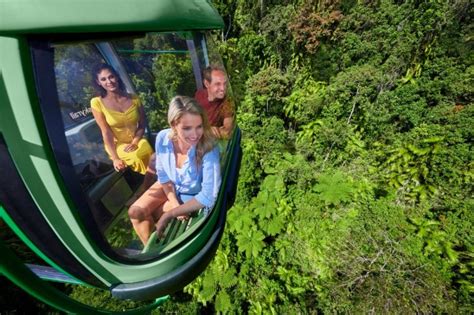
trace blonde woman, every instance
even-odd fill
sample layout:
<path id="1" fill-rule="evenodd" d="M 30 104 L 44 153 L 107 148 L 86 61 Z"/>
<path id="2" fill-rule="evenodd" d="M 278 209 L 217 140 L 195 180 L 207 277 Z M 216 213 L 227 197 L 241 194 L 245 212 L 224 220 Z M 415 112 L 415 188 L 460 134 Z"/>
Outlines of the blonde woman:
<path id="1" fill-rule="evenodd" d="M 160 238 L 169 221 L 173 218 L 183 218 L 192 212 L 204 207 L 209 209 L 215 204 L 221 181 L 219 157 L 219 150 L 214 144 L 214 138 L 205 112 L 202 108 L 193 98 L 182 96 L 176 96 L 170 103 L 168 114 L 168 122 L 171 128 L 163 130 L 157 135 L 155 148 L 156 156 L 156 166 L 158 181 L 151 186 L 129 209 L 128 213 L 135 230 L 144 246 L 147 242 L 154 226 Z"/>

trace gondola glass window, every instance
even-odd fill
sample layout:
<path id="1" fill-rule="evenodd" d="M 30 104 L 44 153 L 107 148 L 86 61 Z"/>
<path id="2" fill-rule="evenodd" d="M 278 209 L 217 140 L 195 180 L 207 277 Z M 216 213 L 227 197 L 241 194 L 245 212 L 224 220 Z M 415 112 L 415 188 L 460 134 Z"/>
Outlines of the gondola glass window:
<path id="1" fill-rule="evenodd" d="M 127 92 L 138 96 L 145 109 L 146 117 L 146 129 L 145 136 L 153 148 L 155 135 L 162 129 L 167 127 L 167 109 L 169 101 L 176 95 L 194 96 L 195 91 L 203 87 L 202 69 L 211 64 L 222 65 L 222 61 L 213 52 L 212 44 L 209 46 L 203 33 L 151 33 L 139 36 L 102 41 L 96 39 L 78 42 L 66 42 L 56 41 L 51 45 L 54 56 L 54 71 L 61 122 L 70 158 L 69 167 L 74 169 L 75 178 L 63 178 L 67 181 L 76 181 L 80 189 L 69 193 L 82 195 L 75 199 L 86 199 L 96 227 L 102 236 L 115 252 L 130 257 L 139 257 L 140 249 L 133 245 L 139 243 L 127 216 L 127 208 L 143 181 L 143 176 L 128 169 L 124 172 L 118 173 L 114 171 L 112 163 L 105 150 L 101 132 L 93 117 L 89 100 L 97 96 L 92 83 L 94 79 L 93 69 L 97 64 L 106 63 L 114 68 L 124 83 Z M 56 153 L 65 149 L 52 146 Z"/>

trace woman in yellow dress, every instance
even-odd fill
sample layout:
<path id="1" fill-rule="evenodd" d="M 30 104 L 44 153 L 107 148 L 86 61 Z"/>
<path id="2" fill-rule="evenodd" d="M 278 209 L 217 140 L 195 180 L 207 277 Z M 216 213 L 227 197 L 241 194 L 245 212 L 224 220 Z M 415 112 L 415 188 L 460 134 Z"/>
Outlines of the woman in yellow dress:
<path id="1" fill-rule="evenodd" d="M 116 72 L 110 65 L 104 64 L 100 64 L 95 69 L 93 83 L 100 95 L 91 99 L 91 106 L 93 115 L 101 131 L 106 151 L 113 162 L 114 169 L 117 171 L 122 171 L 128 166 L 134 171 L 144 175 L 147 171 L 147 167 L 153 151 L 147 140 L 143 138 L 145 127 L 145 115 L 144 110 L 137 96 L 128 94 L 125 90 L 125 86 Z"/>

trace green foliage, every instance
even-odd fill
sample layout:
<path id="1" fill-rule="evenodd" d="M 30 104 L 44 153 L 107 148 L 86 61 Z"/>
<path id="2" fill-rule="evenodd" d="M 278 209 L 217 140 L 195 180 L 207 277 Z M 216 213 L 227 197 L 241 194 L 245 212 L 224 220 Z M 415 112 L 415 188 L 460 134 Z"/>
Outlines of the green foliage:
<path id="1" fill-rule="evenodd" d="M 332 174 L 324 174 L 320 176 L 318 184 L 314 186 L 314 190 L 320 194 L 320 198 L 327 204 L 336 206 L 343 202 L 347 202 L 351 200 L 352 194 L 352 185 L 346 180 L 341 172 L 336 172 Z"/>
<path id="2" fill-rule="evenodd" d="M 242 129 L 244 154 L 236 205 L 229 212 L 227 229 L 216 259 L 202 276 L 186 290 L 207 307 L 213 306 L 215 311 L 235 313 L 466 313 L 472 312 L 472 210 L 472 133 L 473 117 L 471 21 L 468 17 L 472 10 L 467 1 L 348 1 L 261 1 L 255 2 L 229 1 L 224 11 L 235 23 L 232 29 L 235 37 L 227 39 L 228 55 L 235 70 L 243 103 L 239 111 L 239 125 Z M 239 273 L 239 278 L 216 281 L 227 269 Z"/>
<path id="3" fill-rule="evenodd" d="M 239 233 L 236 237 L 238 247 L 240 251 L 245 252 L 247 258 L 256 257 L 258 256 L 259 252 L 263 249 L 264 245 L 263 240 L 265 236 L 261 231 L 247 230 L 246 233 Z"/>
<path id="4" fill-rule="evenodd" d="M 288 95 L 289 85 L 289 80 L 277 67 L 269 66 L 252 76 L 247 83 L 247 94 L 241 107 L 241 111 L 250 112 L 267 116 L 281 115 L 283 111 L 284 98 Z"/>
<path id="5" fill-rule="evenodd" d="M 411 199 L 419 199 L 424 200 L 436 193 L 436 189 L 432 182 L 432 176 L 431 172 L 437 168 L 433 164 L 434 156 L 438 154 L 442 154 L 442 143 L 444 139 L 440 137 L 433 137 L 421 140 L 422 147 L 409 144 L 400 148 L 392 149 L 384 154 L 387 158 L 380 166 L 380 172 L 385 173 L 389 185 L 398 189 L 401 194 Z"/>
<path id="6" fill-rule="evenodd" d="M 157 95 L 155 95 L 159 104 L 168 104 L 170 99 L 176 95 L 188 95 L 193 96 L 194 94 L 195 86 L 191 61 L 185 56 L 178 58 L 173 55 L 160 55 L 154 60 L 153 71 L 155 79 L 155 86 Z"/>
<path id="7" fill-rule="evenodd" d="M 291 34 L 288 33 L 288 25 L 293 19 L 296 13 L 295 6 L 290 4 L 291 5 L 276 5 L 267 11 L 269 12 L 263 16 L 259 24 L 259 29 L 262 34 L 267 40 L 272 52 L 271 61 L 278 64 L 280 69 L 290 62 L 294 47 L 289 46 L 291 43 Z"/>
<path id="8" fill-rule="evenodd" d="M 294 86 L 290 95 L 285 100 L 285 104 L 283 109 L 285 116 L 291 119 L 293 127 L 295 128 L 302 124 L 304 125 L 309 123 L 321 112 L 323 105 L 323 101 L 326 94 L 326 83 L 314 81 L 311 77 L 301 77 Z"/>
<path id="9" fill-rule="evenodd" d="M 272 54 L 265 37 L 261 35 L 252 32 L 244 35 L 240 38 L 237 45 L 239 53 L 244 61 L 245 59 L 246 66 L 251 72 L 256 71 L 262 67 L 270 62 Z"/>
<path id="10" fill-rule="evenodd" d="M 287 150 L 288 134 L 284 127 L 282 120 L 275 117 L 260 119 L 257 114 L 243 113 L 238 116 L 239 127 L 242 129 L 243 137 L 242 146 L 243 154 L 241 170 L 239 175 L 238 196 L 244 200 L 249 200 L 257 194 L 259 184 L 262 180 L 264 175 L 263 169 L 279 160 L 282 153 Z"/>
<path id="11" fill-rule="evenodd" d="M 334 155 L 334 153 L 346 147 L 353 138 L 350 137 L 355 133 L 355 128 L 348 126 L 347 122 L 342 120 L 337 120 L 331 117 L 326 119 L 318 119 L 303 126 L 301 130 L 297 133 L 296 145 L 297 149 L 309 159 L 315 160 L 324 166 L 327 161 L 330 161 L 336 165 L 344 161 L 345 156 Z M 338 103 L 333 104 L 333 109 L 337 111 L 341 104 Z"/>
<path id="12" fill-rule="evenodd" d="M 55 64 L 56 84 L 59 98 L 63 103 L 60 105 L 69 111 L 75 111 L 82 110 L 89 107 L 91 98 L 97 95 L 93 85 L 93 68 L 98 64 L 104 62 L 97 54 L 90 45 L 77 45 L 73 47 L 61 46 L 55 48 Z"/>
<path id="13" fill-rule="evenodd" d="M 300 265 L 305 267 L 302 272 L 314 275 L 313 280 L 318 290 L 319 307 L 324 313 L 357 312 L 365 313 L 371 311 L 378 313 L 388 309 L 404 310 L 410 312 L 416 309 L 431 312 L 437 310 L 452 311 L 453 305 L 445 288 L 448 284 L 446 274 L 441 274 L 437 271 L 436 264 L 423 254 L 423 244 L 413 232 L 413 227 L 405 218 L 403 208 L 395 205 L 391 196 L 374 201 L 372 189 L 363 185 L 354 188 L 357 192 L 356 196 L 348 206 L 329 209 L 325 211 L 318 211 L 318 206 L 308 198 L 295 201 L 299 210 L 295 224 L 305 224 L 308 229 L 299 229 L 292 235 L 288 235 L 289 240 L 296 245 L 291 248 L 290 256 Z"/>
<path id="14" fill-rule="evenodd" d="M 274 175 L 268 175 L 262 183 L 259 193 L 251 202 L 247 209 L 236 209 L 230 213 L 228 219 L 230 223 L 229 229 L 234 233 L 237 242 L 236 244 L 239 251 L 245 253 L 248 258 L 256 258 L 265 246 L 264 239 L 271 236 L 273 237 L 279 234 L 285 226 L 286 222 L 285 218 L 291 209 L 287 201 L 278 199 L 283 195 L 285 189 L 285 185 L 281 177 Z"/>
<path id="15" fill-rule="evenodd" d="M 167 104 L 159 104 L 162 106 L 156 106 L 156 100 L 154 95 L 152 86 L 153 82 L 149 82 L 145 80 L 140 78 L 136 75 L 132 75 L 131 78 L 137 90 L 138 94 L 147 114 L 148 123 L 151 130 L 155 131 L 163 129 L 163 126 L 167 126 L 166 114 L 167 108 Z"/>
<path id="16" fill-rule="evenodd" d="M 193 313 L 203 312 L 268 314 L 331 313 L 427 313 L 472 314 L 474 280 L 473 195 L 474 166 L 472 141 L 474 120 L 472 6 L 468 0 L 452 1 L 356 1 L 270 0 L 266 1 L 214 0 L 227 25 L 223 32 L 216 35 L 234 88 L 235 99 L 241 101 L 237 117 L 243 136 L 242 144 L 243 154 L 236 203 L 229 211 L 226 229 L 215 258 L 203 274 L 165 305 L 166 310 Z M 171 80 L 155 82 L 161 100 L 185 88 L 172 80 L 190 69 L 184 60 L 152 59 L 158 79 L 165 80 L 158 73 L 170 75 Z M 140 82 L 142 99 L 147 99 L 147 82 Z M 165 116 L 158 110 L 155 115 L 156 125 Z"/>
<path id="17" fill-rule="evenodd" d="M 129 300 L 123 301 L 118 300 L 112 297 L 111 293 L 109 291 L 86 287 L 74 285 L 68 285 L 71 290 L 70 297 L 80 302 L 95 308 L 104 309 L 117 312 L 124 311 L 130 309 L 137 308 L 143 306 L 147 304 L 146 302 L 137 302 Z"/>

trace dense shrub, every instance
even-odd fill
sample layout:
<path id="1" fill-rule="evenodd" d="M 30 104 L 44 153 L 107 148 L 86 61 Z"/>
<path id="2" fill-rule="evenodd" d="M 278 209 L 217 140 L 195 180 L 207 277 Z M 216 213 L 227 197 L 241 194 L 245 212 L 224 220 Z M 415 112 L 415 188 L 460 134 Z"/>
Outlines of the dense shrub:
<path id="1" fill-rule="evenodd" d="M 239 113 L 239 123 L 244 132 L 243 146 L 244 154 L 236 206 L 229 212 L 227 229 L 215 260 L 202 276 L 184 290 L 208 310 L 241 313 L 472 313 L 472 287 L 473 239 L 471 235 L 473 196 L 472 128 L 474 124 L 472 78 L 472 40 L 468 35 L 473 26 L 469 16 L 472 10 L 467 1 L 309 1 L 300 1 L 271 1 L 245 5 L 240 1 L 231 1 L 240 30 L 230 42 L 237 41 L 245 46 L 241 73 L 246 73 L 246 87 Z M 289 41 L 283 49 L 274 47 L 283 41 Z M 282 25 L 290 20 L 286 33 Z"/>
<path id="2" fill-rule="evenodd" d="M 243 133 L 243 157 L 235 206 L 229 211 L 226 229 L 215 258 L 203 274 L 164 305 L 163 310 L 181 313 L 216 312 L 265 314 L 336 313 L 414 313 L 471 314 L 473 310 L 474 223 L 473 100 L 473 77 L 472 5 L 466 0 L 435 1 L 273 0 L 267 1 L 213 0 L 228 24 L 221 35 L 220 50 L 225 57 L 236 98 L 241 101 L 237 120 Z M 160 97 L 165 98 L 179 87 L 159 81 Z M 163 61 L 158 72 L 187 66 Z"/>

